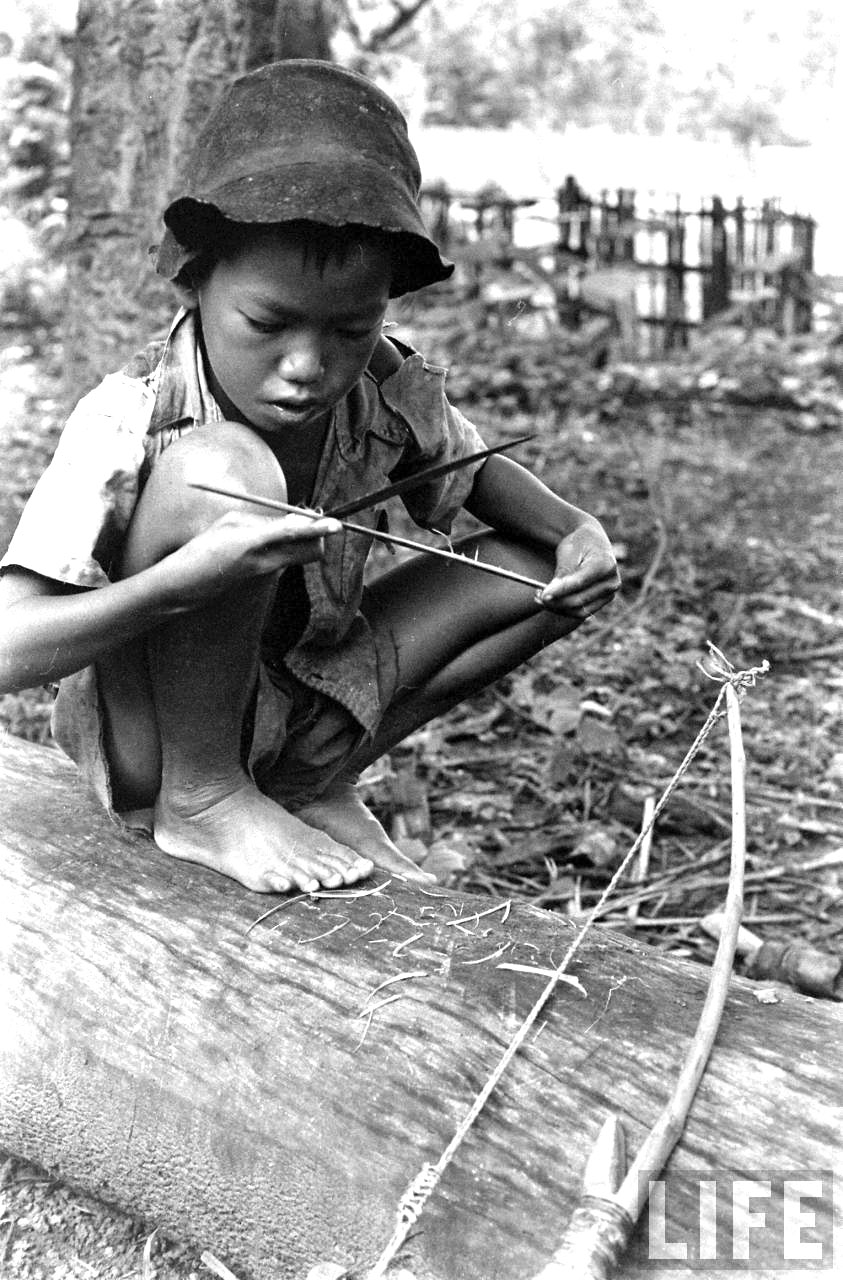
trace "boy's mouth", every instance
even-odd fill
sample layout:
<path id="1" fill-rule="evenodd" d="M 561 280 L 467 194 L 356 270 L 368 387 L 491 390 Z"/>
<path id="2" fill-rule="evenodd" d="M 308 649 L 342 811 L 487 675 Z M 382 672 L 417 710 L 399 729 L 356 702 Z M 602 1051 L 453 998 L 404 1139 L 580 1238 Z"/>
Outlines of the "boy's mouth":
<path id="1" fill-rule="evenodd" d="M 328 412 L 323 401 L 319 399 L 310 398 L 306 399 L 292 400 L 287 399 L 266 402 L 267 406 L 266 427 L 270 430 L 274 427 L 299 427 L 310 426 L 321 419 Z"/>
<path id="2" fill-rule="evenodd" d="M 290 399 L 278 400 L 271 402 L 272 407 L 284 412 L 297 413 L 303 413 L 318 410 L 322 407 L 321 401 L 311 398 L 306 399 Z"/>

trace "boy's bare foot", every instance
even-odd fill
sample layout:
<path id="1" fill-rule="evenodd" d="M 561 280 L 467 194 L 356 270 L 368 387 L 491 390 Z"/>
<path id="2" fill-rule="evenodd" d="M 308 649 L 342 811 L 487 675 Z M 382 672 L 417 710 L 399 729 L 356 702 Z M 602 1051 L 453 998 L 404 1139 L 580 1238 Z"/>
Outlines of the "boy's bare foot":
<path id="1" fill-rule="evenodd" d="M 297 811 L 296 816 L 312 827 L 355 849 L 359 854 L 379 867 L 405 879 L 427 883 L 435 882 L 436 877 L 422 870 L 395 845 L 375 816 L 362 800 L 355 786 L 349 783 L 335 783 L 322 797 Z"/>
<path id="2" fill-rule="evenodd" d="M 294 888 L 307 892 L 351 884 L 373 872 L 373 862 L 324 831 L 314 829 L 259 792 L 249 780 L 222 796 L 158 797 L 155 808 L 154 837 L 159 847 L 170 855 L 205 865 L 240 882 L 247 888 L 260 892 L 287 892 Z"/>

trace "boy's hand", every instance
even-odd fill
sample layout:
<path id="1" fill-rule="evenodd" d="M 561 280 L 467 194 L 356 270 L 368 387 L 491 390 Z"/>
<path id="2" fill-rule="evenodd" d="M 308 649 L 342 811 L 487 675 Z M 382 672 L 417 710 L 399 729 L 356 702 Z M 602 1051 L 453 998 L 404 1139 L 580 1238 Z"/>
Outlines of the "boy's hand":
<path id="1" fill-rule="evenodd" d="M 191 538 L 167 558 L 169 570 L 178 581 L 179 598 L 183 607 L 194 607 L 254 578 L 280 572 L 292 565 L 320 559 L 324 553 L 324 538 L 339 533 L 343 529 L 339 521 L 324 517 L 317 519 L 291 514 L 276 516 L 244 511 L 228 511 L 201 533 Z"/>
<path id="2" fill-rule="evenodd" d="M 620 586 L 620 577 L 609 539 L 597 521 L 582 524 L 560 542 L 556 550 L 556 569 L 553 579 L 536 597 L 540 604 L 556 613 L 581 619 L 592 615 L 611 602 Z"/>

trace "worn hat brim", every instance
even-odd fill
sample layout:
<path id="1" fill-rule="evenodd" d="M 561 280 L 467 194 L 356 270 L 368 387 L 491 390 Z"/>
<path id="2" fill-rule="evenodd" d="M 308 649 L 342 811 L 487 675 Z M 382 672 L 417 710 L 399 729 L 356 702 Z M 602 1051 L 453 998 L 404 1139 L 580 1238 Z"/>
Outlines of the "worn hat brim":
<path id="1" fill-rule="evenodd" d="M 167 229 L 157 252 L 156 271 L 171 280 L 198 254 L 192 231 L 199 217 L 213 209 L 235 223 L 263 225 L 307 220 L 331 226 L 360 225 L 387 232 L 398 239 L 391 293 L 394 297 L 449 278 L 454 269 L 429 237 L 415 202 L 408 197 L 405 185 L 393 180 L 378 164 L 368 164 L 357 157 L 352 165 L 339 156 L 317 156 L 314 160 L 285 165 L 282 170 L 243 175 L 197 197 L 188 195 L 174 201 L 165 211 L 164 220 Z"/>

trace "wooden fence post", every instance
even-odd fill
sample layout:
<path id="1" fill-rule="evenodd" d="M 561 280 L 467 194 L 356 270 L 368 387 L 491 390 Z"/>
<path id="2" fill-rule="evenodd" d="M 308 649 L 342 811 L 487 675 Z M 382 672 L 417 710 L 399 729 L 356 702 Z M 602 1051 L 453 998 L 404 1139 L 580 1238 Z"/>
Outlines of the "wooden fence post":
<path id="1" fill-rule="evenodd" d="M 687 332 L 685 302 L 685 249 L 686 237 L 685 218 L 677 196 L 676 209 L 666 215 L 667 223 L 667 262 L 665 272 L 665 306 L 663 347 L 666 352 L 678 345 L 683 347 L 687 346 Z"/>
<path id="2" fill-rule="evenodd" d="M 715 194 L 712 198 L 711 208 L 709 216 L 711 221 L 710 246 L 711 257 L 707 280 L 703 286 L 703 319 L 707 318 L 723 310 L 728 306 L 730 294 L 730 277 L 726 223 L 726 212 L 721 198 Z"/>
<path id="3" fill-rule="evenodd" d="M 617 260 L 625 262 L 635 262 L 635 224 L 636 190 L 628 188 L 619 188 L 617 194 L 617 231 L 615 243 L 615 255 Z"/>
<path id="4" fill-rule="evenodd" d="M 584 258 L 588 257 L 590 246 L 590 219 L 592 202 L 582 191 L 573 176 L 568 175 L 563 185 L 557 192 L 558 226 L 558 250 L 560 255 L 574 255 Z"/>

